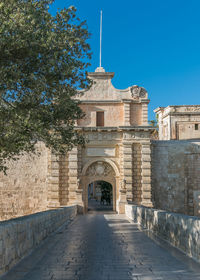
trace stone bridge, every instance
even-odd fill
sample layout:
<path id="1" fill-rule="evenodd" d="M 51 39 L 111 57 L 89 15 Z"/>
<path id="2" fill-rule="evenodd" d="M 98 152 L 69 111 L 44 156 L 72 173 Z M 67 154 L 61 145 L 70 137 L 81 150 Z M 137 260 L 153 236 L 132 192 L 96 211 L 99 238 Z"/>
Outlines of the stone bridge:
<path id="1" fill-rule="evenodd" d="M 146 280 L 154 279 L 158 280 L 165 279 L 171 280 L 180 279 L 190 280 L 200 279 L 200 246 L 199 241 L 200 219 L 193 217 L 156 210 L 145 207 L 130 205 L 126 205 L 126 215 L 111 213 L 103 213 L 95 212 L 85 215 L 77 215 L 77 206 L 66 207 L 55 210 L 48 211 L 0 223 L 0 262 L 1 280 L 93 280 L 116 280 L 141 279 Z M 175 245 L 178 249 L 168 243 Z"/>

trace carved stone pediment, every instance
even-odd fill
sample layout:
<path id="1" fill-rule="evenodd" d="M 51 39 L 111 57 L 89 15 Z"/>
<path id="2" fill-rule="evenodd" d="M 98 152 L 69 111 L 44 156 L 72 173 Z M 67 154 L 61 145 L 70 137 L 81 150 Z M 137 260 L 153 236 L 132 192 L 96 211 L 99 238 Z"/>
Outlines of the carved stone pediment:
<path id="1" fill-rule="evenodd" d="M 99 161 L 94 163 L 89 166 L 86 172 L 86 176 L 106 176 L 104 177 L 109 176 L 114 176 L 114 171 L 113 169 L 108 163 Z"/>
<path id="2" fill-rule="evenodd" d="M 81 90 L 80 95 L 76 95 L 79 100 L 84 102 L 89 101 L 114 101 L 114 100 L 119 102 L 124 99 L 136 100 L 141 99 L 146 99 L 147 97 L 147 91 L 142 87 L 136 86 L 136 85 L 129 87 L 126 89 L 117 89 L 112 85 L 112 81 L 111 81 L 114 75 L 115 74 L 111 72 L 104 72 L 105 70 L 103 72 L 96 70 L 95 72 L 89 73 L 88 72 L 88 77 L 92 80 L 92 84 L 91 86 L 88 90 L 82 91 Z"/>

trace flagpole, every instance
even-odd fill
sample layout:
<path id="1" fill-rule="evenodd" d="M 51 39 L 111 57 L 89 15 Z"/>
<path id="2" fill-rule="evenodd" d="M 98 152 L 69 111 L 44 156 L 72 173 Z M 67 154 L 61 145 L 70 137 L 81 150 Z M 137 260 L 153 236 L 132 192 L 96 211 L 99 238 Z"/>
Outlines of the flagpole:
<path id="1" fill-rule="evenodd" d="M 102 53 L 102 11 L 101 9 L 100 16 L 100 67 L 101 67 Z"/>

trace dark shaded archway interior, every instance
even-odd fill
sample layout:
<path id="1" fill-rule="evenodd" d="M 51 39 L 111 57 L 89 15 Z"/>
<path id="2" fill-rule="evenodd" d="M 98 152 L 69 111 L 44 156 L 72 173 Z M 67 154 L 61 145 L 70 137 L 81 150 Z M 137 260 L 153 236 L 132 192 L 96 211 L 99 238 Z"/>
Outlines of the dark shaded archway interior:
<path id="1" fill-rule="evenodd" d="M 113 211 L 113 188 L 111 184 L 105 181 L 94 181 L 88 185 L 88 212 L 94 212 L 92 211 L 102 212 Z"/>

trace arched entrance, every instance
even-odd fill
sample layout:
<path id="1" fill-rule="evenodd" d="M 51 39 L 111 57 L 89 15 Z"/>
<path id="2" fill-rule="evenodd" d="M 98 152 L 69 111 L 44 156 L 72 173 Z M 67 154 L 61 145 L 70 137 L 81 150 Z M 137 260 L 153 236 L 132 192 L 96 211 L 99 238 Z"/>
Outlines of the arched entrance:
<path id="1" fill-rule="evenodd" d="M 105 181 L 95 181 L 88 185 L 88 210 L 89 212 L 94 211 L 99 211 L 97 212 L 106 211 L 113 211 L 113 188 L 111 184 Z"/>
<path id="2" fill-rule="evenodd" d="M 116 212 L 116 207 L 117 201 L 119 198 L 119 173 L 118 168 L 114 162 L 108 159 L 95 159 L 97 160 L 92 160 L 85 165 L 82 171 L 81 186 L 82 184 L 83 192 L 83 196 L 84 212 L 88 212 L 88 186 L 94 182 L 105 182 L 109 183 L 112 187 L 112 210 Z"/>

